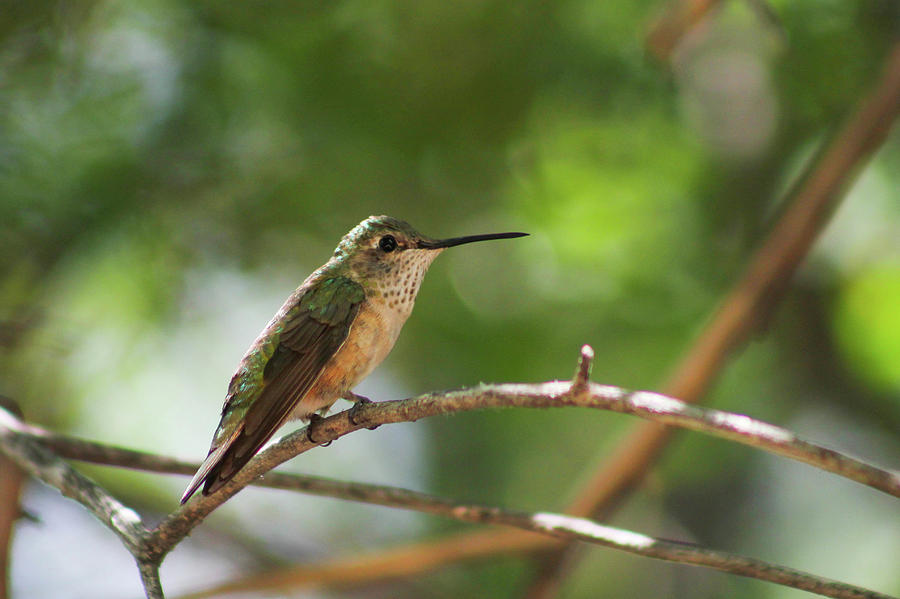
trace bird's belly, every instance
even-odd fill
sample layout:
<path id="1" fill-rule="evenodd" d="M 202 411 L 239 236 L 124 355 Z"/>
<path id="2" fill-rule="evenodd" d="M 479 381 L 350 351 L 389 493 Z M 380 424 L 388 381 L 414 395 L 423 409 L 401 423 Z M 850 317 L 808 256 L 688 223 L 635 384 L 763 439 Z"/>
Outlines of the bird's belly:
<path id="1" fill-rule="evenodd" d="M 384 306 L 365 301 L 361 307 L 349 331 L 347 338 L 327 364 L 314 384 L 292 412 L 291 419 L 308 419 L 310 414 L 328 408 L 371 373 L 386 357 L 393 347 L 408 313 L 399 313 Z"/>

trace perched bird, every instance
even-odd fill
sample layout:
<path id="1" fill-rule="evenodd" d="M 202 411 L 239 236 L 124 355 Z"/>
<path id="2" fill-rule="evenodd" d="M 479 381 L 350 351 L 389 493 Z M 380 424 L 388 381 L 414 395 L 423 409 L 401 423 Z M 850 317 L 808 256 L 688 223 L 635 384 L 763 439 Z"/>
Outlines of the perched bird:
<path id="1" fill-rule="evenodd" d="M 324 414 L 340 397 L 354 402 L 369 401 L 350 391 L 387 357 L 412 310 L 422 279 L 433 260 L 446 248 L 477 241 L 522 237 L 525 233 L 485 234 L 437 240 L 423 236 L 405 222 L 388 216 L 372 216 L 361 222 L 342 239 L 330 260 L 311 274 L 287 300 L 248 349 L 231 380 L 219 422 L 208 455 L 189 484 L 180 502 L 185 503 L 202 484 L 205 496 L 225 485 L 288 420 L 312 420 L 317 413 Z"/>

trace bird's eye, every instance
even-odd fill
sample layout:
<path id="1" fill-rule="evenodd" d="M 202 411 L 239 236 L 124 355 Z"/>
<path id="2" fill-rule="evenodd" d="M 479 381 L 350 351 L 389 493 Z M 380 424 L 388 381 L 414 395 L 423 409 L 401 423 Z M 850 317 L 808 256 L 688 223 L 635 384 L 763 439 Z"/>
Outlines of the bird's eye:
<path id="1" fill-rule="evenodd" d="M 379 245 L 380 249 L 386 253 L 389 253 L 393 251 L 397 248 L 397 242 L 395 238 L 391 235 L 386 235 L 379 240 Z"/>

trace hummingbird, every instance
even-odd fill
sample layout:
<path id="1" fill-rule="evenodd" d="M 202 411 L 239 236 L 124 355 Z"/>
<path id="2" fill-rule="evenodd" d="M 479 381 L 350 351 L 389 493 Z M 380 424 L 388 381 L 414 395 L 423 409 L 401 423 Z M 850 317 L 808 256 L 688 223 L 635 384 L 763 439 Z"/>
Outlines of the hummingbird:
<path id="1" fill-rule="evenodd" d="M 292 293 L 245 353 L 229 385 L 220 419 L 207 456 L 181 498 L 182 505 L 203 485 L 202 495 L 209 495 L 227 483 L 288 420 L 311 421 L 321 417 L 340 398 L 359 404 L 370 400 L 351 392 L 391 351 L 412 309 L 423 278 L 432 261 L 446 248 L 479 241 L 523 237 L 528 233 L 512 232 L 434 239 L 421 235 L 406 222 L 387 216 L 370 216 L 345 235 L 326 264 L 317 269 Z"/>

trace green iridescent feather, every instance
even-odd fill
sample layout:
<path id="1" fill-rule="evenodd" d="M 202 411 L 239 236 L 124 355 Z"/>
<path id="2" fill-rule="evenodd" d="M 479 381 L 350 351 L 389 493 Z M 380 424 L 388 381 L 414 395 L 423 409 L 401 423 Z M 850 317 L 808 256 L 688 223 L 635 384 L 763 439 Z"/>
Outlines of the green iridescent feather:
<path id="1" fill-rule="evenodd" d="M 362 286 L 346 276 L 334 275 L 334 270 L 326 267 L 318 271 L 288 299 L 244 357 L 230 384 L 221 419 L 209 455 L 217 454 L 217 458 L 208 471 L 205 492 L 211 492 L 231 477 L 278 428 L 297 403 L 312 386 L 324 366 L 345 340 L 365 294 Z M 216 450 L 226 444 L 231 447 L 220 458 Z"/>

